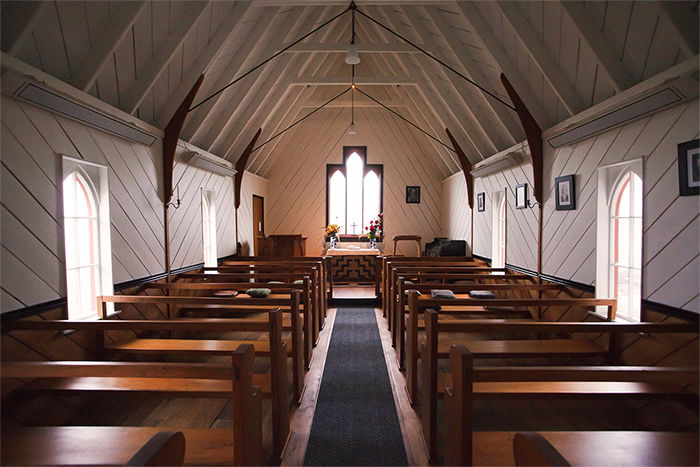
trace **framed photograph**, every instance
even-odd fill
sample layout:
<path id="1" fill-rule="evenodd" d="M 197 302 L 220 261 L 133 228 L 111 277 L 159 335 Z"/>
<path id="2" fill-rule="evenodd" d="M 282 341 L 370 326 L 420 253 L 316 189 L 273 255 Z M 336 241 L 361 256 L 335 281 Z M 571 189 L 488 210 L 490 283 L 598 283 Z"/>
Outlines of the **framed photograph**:
<path id="1" fill-rule="evenodd" d="M 574 184 L 575 176 L 573 174 L 555 178 L 555 188 L 556 210 L 576 210 L 575 192 Z"/>
<path id="2" fill-rule="evenodd" d="M 411 204 L 420 204 L 420 186 L 406 186 L 406 203 Z"/>
<path id="3" fill-rule="evenodd" d="M 515 209 L 524 209 L 528 207 L 528 195 L 527 184 L 520 184 L 515 187 Z"/>
<path id="4" fill-rule="evenodd" d="M 486 193 L 482 192 L 477 194 L 477 211 L 480 212 L 484 212 L 485 210 L 485 194 Z"/>
<path id="5" fill-rule="evenodd" d="M 679 181 L 679 188 L 680 196 L 688 196 L 700 194 L 700 140 L 696 139 L 684 143 L 678 144 L 678 159 Z"/>

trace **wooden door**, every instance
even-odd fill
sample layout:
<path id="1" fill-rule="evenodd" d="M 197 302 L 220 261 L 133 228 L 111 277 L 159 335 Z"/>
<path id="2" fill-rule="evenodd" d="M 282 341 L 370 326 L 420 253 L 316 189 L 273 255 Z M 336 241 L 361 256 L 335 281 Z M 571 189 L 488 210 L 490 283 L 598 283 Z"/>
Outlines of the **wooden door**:
<path id="1" fill-rule="evenodd" d="M 253 194 L 253 233 L 254 251 L 254 255 L 259 256 L 260 252 L 261 243 L 258 237 L 260 236 L 265 237 L 264 224 L 264 198 Z"/>

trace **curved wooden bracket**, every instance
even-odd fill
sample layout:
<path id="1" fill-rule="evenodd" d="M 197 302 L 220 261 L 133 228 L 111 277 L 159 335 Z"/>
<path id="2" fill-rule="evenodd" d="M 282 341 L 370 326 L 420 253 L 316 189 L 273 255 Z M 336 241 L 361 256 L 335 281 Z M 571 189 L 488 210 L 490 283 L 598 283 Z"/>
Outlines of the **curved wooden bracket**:
<path id="1" fill-rule="evenodd" d="M 534 180 L 533 187 L 533 196 L 538 203 L 542 204 L 543 200 L 543 147 L 542 130 L 513 87 L 503 73 L 500 76 L 502 82 L 515 107 L 517 113 L 526 135 L 530 151 L 533 168 L 533 176 Z"/>
<path id="2" fill-rule="evenodd" d="M 246 166 L 255 144 L 261 133 L 261 127 L 256 133 L 246 148 L 236 162 L 235 166 L 236 172 L 234 179 L 234 192 L 235 190 L 234 207 L 237 211 L 240 205 L 242 181 Z"/>
<path id="3" fill-rule="evenodd" d="M 468 205 L 473 211 L 474 189 L 473 177 L 471 174 L 472 166 L 461 147 L 448 129 L 446 128 L 445 130 L 452 144 L 457 155 L 464 174 L 467 188 Z"/>
<path id="4" fill-rule="evenodd" d="M 172 197 L 173 170 L 175 154 L 178 140 L 190 107 L 204 79 L 204 75 L 201 75 L 188 94 L 180 105 L 171 119 L 164 129 L 163 150 L 163 187 L 164 203 L 168 203 Z"/>

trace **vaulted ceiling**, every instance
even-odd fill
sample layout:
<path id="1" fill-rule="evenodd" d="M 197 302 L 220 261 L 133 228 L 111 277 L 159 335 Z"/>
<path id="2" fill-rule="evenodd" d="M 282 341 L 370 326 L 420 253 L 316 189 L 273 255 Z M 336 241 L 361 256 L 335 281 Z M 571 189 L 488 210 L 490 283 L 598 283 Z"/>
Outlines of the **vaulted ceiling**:
<path id="1" fill-rule="evenodd" d="M 163 128 L 202 72 L 206 76 L 195 102 L 203 99 L 347 7 L 345 2 L 258 0 L 249 2 L 193 1 L 2 1 L 2 50 L 138 118 Z M 592 1 L 464 2 L 383 0 L 357 2 L 359 9 L 408 38 L 506 102 L 510 102 L 498 79 L 501 71 L 508 77 L 543 129 L 551 126 L 698 53 L 698 1 Z M 346 14 L 190 113 L 181 138 L 220 156 L 235 161 L 258 129 L 263 130 L 259 141 L 264 141 L 350 86 L 351 69 L 343 60 L 351 35 L 350 14 Z M 361 62 L 356 68 L 356 82 L 361 89 L 443 141 L 447 141 L 444 129 L 449 128 L 473 163 L 525 139 L 515 112 L 359 14 L 356 30 Z M 252 155 L 250 167 L 255 173 L 265 173 L 279 156 L 280 137 Z M 450 173 L 460 170 L 455 154 L 427 138 L 433 149 L 431 156 Z M 356 93 L 355 107 L 378 107 L 377 103 Z M 330 105 L 337 107 L 350 107 L 348 92 Z"/>

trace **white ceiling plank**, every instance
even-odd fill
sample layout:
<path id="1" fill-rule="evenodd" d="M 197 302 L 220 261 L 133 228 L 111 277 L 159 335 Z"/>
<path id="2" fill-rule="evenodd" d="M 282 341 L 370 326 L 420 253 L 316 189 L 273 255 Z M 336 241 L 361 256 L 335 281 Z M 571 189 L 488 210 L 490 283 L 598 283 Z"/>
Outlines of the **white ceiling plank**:
<path id="1" fill-rule="evenodd" d="M 97 38 L 71 79 L 71 83 L 77 88 L 87 92 L 94 84 L 102 67 L 112 56 L 119 45 L 131 28 L 133 24 L 146 5 L 147 1 L 139 1 L 135 2 L 121 2 L 117 11 L 109 21 L 99 38 Z"/>
<path id="2" fill-rule="evenodd" d="M 301 43 L 296 45 L 284 53 L 305 53 L 310 52 L 333 53 L 346 53 L 348 48 L 349 42 L 333 42 L 329 43 L 314 42 L 310 43 Z M 407 44 L 403 44 L 391 43 L 387 44 L 381 43 L 357 43 L 358 49 L 360 53 L 420 53 L 417 49 Z"/>
<path id="3" fill-rule="evenodd" d="M 146 96 L 162 73 L 166 70 L 170 61 L 186 38 L 211 2 L 201 2 L 195 1 L 188 3 L 188 7 L 179 23 L 170 31 L 162 47 L 156 51 L 155 55 L 148 65 L 143 76 L 138 79 L 131 88 L 124 93 L 124 103 L 123 108 L 129 113 L 134 114 L 138 107 Z"/>
<path id="4" fill-rule="evenodd" d="M 617 92 L 624 90 L 632 86 L 636 83 L 632 76 L 618 56 L 602 32 L 601 28 L 597 27 L 583 2 L 579 1 L 569 1 L 559 0 L 565 14 L 571 19 L 583 40 L 589 47 L 601 65 L 603 70 L 610 80 Z"/>
<path id="5" fill-rule="evenodd" d="M 534 94 L 530 86 L 520 73 L 494 34 L 492 30 L 479 12 L 474 4 L 469 2 L 458 2 L 456 5 L 473 30 L 484 45 L 484 50 L 488 52 L 498 68 L 503 72 L 525 103 L 530 111 L 542 128 L 547 127 L 554 123 L 553 116 L 546 112 Z"/>
<path id="6" fill-rule="evenodd" d="M 184 98 L 202 73 L 206 73 L 212 65 L 217 59 L 225 43 L 229 41 L 235 33 L 237 27 L 250 10 L 251 2 L 238 2 L 226 15 L 219 25 L 214 36 L 206 46 L 204 50 L 200 52 L 194 65 L 187 70 L 186 74 L 181 83 L 176 90 L 170 97 L 165 107 L 159 112 L 156 124 L 160 127 L 164 127 L 168 122 Z"/>
<path id="7" fill-rule="evenodd" d="M 262 40 L 268 28 L 272 25 L 277 13 L 272 7 L 264 11 L 257 21 L 251 32 L 244 40 L 234 57 L 228 60 L 228 66 L 217 76 L 207 76 L 200 92 L 203 97 L 196 99 L 196 104 L 208 96 L 221 89 L 241 74 L 241 68 L 258 47 L 258 43 Z M 227 92 L 223 92 L 213 97 L 206 103 L 189 114 L 182 132 L 184 139 L 192 141 L 201 130 L 205 122 L 214 112 L 218 103 Z M 208 82 L 213 84 L 206 86 Z"/>
<path id="8" fill-rule="evenodd" d="M 697 2 L 677 1 L 662 1 L 656 0 L 657 8 L 666 18 L 670 23 L 678 38 L 679 44 L 689 56 L 693 56 L 698 54 L 698 24 L 697 9 L 693 14 L 690 9 L 695 4 L 697 8 Z"/>
<path id="9" fill-rule="evenodd" d="M 496 2 L 507 21 L 512 27 L 514 31 L 545 78 L 567 109 L 571 116 L 587 108 L 574 87 L 564 74 L 556 61 L 539 37 L 537 33 L 526 19 L 516 3 L 510 2 Z"/>
<path id="10" fill-rule="evenodd" d="M 46 7 L 51 2 L 41 1 L 13 1 L 11 2 L 2 2 L 2 42 L 4 51 L 11 55 L 15 55 L 31 32 L 37 19 L 40 15 L 42 9 Z"/>

